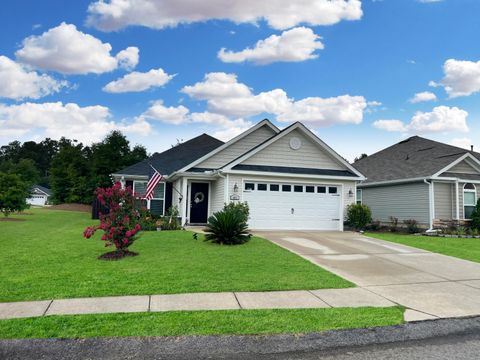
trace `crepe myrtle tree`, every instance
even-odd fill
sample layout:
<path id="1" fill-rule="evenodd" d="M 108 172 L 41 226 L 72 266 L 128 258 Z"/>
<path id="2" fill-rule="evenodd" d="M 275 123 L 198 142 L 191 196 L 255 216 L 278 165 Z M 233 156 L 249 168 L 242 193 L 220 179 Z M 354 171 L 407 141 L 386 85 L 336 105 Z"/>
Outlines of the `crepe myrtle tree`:
<path id="1" fill-rule="evenodd" d="M 128 256 L 134 256 L 139 254 L 127 250 L 138 237 L 141 227 L 139 223 L 139 215 L 138 211 L 135 207 L 135 195 L 130 187 L 122 188 L 121 184 L 118 182 L 111 187 L 107 188 L 97 188 L 96 193 L 97 198 L 104 208 L 108 209 L 108 213 L 100 214 L 100 225 L 90 226 L 85 229 L 83 234 L 86 239 L 91 238 L 97 230 L 103 230 L 103 234 L 100 239 L 105 242 L 105 246 L 115 246 L 116 250 L 102 255 L 98 258 L 105 259 L 119 259 Z"/>

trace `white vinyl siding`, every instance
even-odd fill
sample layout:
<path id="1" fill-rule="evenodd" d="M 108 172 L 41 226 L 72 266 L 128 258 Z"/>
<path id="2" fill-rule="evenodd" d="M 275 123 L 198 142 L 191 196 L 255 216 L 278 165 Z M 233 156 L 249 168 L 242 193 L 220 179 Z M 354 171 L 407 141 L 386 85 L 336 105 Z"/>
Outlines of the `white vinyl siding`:
<path id="1" fill-rule="evenodd" d="M 401 223 L 404 220 L 413 219 L 417 220 L 420 224 L 428 225 L 430 221 L 429 198 L 429 186 L 422 182 L 420 183 L 415 183 L 396 185 L 377 187 L 362 187 L 363 192 L 362 196 L 363 200 L 363 204 L 369 206 L 372 212 L 372 219 L 384 222 L 390 222 L 390 216 L 397 217 Z"/>
<path id="2" fill-rule="evenodd" d="M 251 165 L 283 166 L 288 167 L 314 168 L 321 169 L 346 170 L 345 166 L 341 164 L 317 144 L 302 132 L 298 130 L 294 130 L 271 144 L 251 157 L 242 162 L 242 164 Z M 299 150 L 293 150 L 290 146 L 290 141 L 294 137 L 300 139 L 302 144 Z"/>
<path id="3" fill-rule="evenodd" d="M 448 170 L 447 171 L 447 172 L 452 173 L 459 173 L 474 174 L 478 174 L 480 173 L 476 170 L 470 165 L 465 161 L 462 161 L 454 166 Z"/>
<path id="4" fill-rule="evenodd" d="M 270 127 L 265 125 L 241 139 L 209 158 L 195 166 L 199 168 L 210 168 L 217 169 L 222 167 L 254 147 L 275 135 L 275 132 Z"/>
<path id="5" fill-rule="evenodd" d="M 435 211 L 434 218 L 440 220 L 449 220 L 454 219 L 456 215 L 455 212 L 455 184 L 451 183 L 446 183 L 434 182 L 434 199 Z"/>
<path id="6" fill-rule="evenodd" d="M 210 204 L 210 214 L 208 215 L 211 215 L 216 212 L 221 210 L 223 208 L 225 201 L 225 179 L 221 178 L 211 183 Z"/>

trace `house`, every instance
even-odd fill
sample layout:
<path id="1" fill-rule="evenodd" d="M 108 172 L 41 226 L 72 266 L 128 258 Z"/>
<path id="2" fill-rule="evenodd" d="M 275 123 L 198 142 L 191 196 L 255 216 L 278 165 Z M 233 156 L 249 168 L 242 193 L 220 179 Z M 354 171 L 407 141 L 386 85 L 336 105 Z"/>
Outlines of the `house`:
<path id="1" fill-rule="evenodd" d="M 415 219 L 420 224 L 431 229 L 443 225 L 458 221 L 462 222 L 468 220 L 480 194 L 477 189 L 480 184 L 480 154 L 472 151 L 434 141 L 417 136 L 413 136 L 392 146 L 360 160 L 354 163 L 355 168 L 368 178 L 357 186 L 357 201 L 369 206 L 372 212 L 372 217 L 384 223 L 390 221 L 390 216 L 398 218 L 400 222 L 410 219 Z"/>
<path id="2" fill-rule="evenodd" d="M 27 204 L 28 204 L 36 206 L 44 206 L 48 204 L 48 200 L 51 195 L 52 195 L 51 190 L 47 188 L 40 185 L 33 185 L 30 190 L 30 197 L 26 199 Z"/>
<path id="3" fill-rule="evenodd" d="M 157 153 L 148 159 L 112 174 L 114 178 L 140 194 L 144 192 L 152 167 L 158 170 L 164 177 L 164 181 L 158 185 L 153 199 L 147 202 L 147 206 L 154 214 L 163 214 L 171 206 L 177 206 L 180 212 L 182 224 L 205 224 L 210 215 L 222 209 L 224 204 L 232 201 L 247 202 L 250 208 L 249 226 L 254 229 L 342 230 L 345 207 L 355 201 L 356 182 L 364 179 L 363 175 L 303 125 L 299 121 L 281 131 L 268 120 L 264 120 L 226 143 L 204 134 L 161 153 Z"/>

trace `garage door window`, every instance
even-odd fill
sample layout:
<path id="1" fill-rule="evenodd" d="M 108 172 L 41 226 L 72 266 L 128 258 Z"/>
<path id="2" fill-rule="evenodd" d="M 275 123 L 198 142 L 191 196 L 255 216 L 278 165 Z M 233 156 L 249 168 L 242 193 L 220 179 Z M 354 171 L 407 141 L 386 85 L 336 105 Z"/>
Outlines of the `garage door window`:
<path id="1" fill-rule="evenodd" d="M 329 194 L 337 194 L 337 187 L 329 187 Z"/>
<path id="2" fill-rule="evenodd" d="M 267 184 L 258 184 L 257 187 L 258 190 L 261 191 L 266 191 L 267 189 Z"/>
<path id="3" fill-rule="evenodd" d="M 301 185 L 295 185 L 294 188 L 294 192 L 303 192 L 303 186 Z"/>
<path id="4" fill-rule="evenodd" d="M 315 187 L 313 186 L 306 186 L 305 188 L 305 192 L 310 193 L 314 193 L 315 191 Z"/>
<path id="5" fill-rule="evenodd" d="M 282 185 L 282 191 L 285 192 L 291 192 L 291 185 Z"/>
<path id="6" fill-rule="evenodd" d="M 317 188 L 317 192 L 320 193 L 326 193 L 326 187 L 324 186 L 318 186 Z"/>
<path id="7" fill-rule="evenodd" d="M 246 191 L 250 191 L 254 190 L 254 186 L 255 187 L 254 183 L 245 183 L 245 189 Z"/>
<path id="8" fill-rule="evenodd" d="M 270 191 L 273 191 L 278 192 L 279 190 L 279 185 L 277 184 L 270 184 Z"/>

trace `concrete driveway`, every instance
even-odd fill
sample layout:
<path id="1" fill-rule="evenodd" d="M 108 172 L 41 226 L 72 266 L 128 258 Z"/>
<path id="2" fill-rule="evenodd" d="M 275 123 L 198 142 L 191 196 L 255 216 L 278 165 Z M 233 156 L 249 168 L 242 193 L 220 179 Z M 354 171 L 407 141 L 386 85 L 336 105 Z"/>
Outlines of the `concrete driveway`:
<path id="1" fill-rule="evenodd" d="M 419 319 L 480 315 L 480 264 L 419 249 L 371 238 L 353 232 L 285 231 L 264 231 L 257 234 L 354 283 L 361 287 L 415 311 L 415 316 Z"/>

